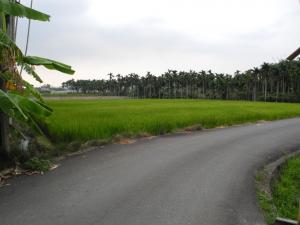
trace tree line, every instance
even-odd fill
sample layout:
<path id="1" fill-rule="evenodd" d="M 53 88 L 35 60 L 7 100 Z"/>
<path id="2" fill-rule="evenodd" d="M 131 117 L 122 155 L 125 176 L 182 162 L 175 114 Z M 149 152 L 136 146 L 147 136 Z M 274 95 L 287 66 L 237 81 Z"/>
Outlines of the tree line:
<path id="1" fill-rule="evenodd" d="M 237 70 L 234 74 L 214 73 L 210 70 L 197 72 L 192 70 L 188 72 L 183 71 L 169 70 L 161 75 L 156 76 L 149 72 L 144 76 L 133 73 L 123 76 L 119 74 L 115 75 L 111 73 L 108 75 L 108 79 L 90 80 L 75 80 L 73 79 L 63 83 L 62 86 L 78 93 L 89 94 L 97 94 L 103 96 L 126 96 L 134 98 L 192 98 L 213 99 L 236 100 L 268 101 L 281 102 L 300 102 L 300 59 L 291 61 L 283 60 L 278 63 L 265 63 L 258 67 L 242 72 Z"/>

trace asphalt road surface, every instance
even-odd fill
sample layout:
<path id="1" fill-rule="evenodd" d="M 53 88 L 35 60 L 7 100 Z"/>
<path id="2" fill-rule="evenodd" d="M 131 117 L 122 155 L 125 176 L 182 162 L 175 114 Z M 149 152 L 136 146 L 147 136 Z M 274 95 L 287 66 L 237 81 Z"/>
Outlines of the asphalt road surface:
<path id="1" fill-rule="evenodd" d="M 264 224 L 263 219 L 256 201 L 254 178 L 255 171 L 260 168 L 266 163 L 286 153 L 300 148 L 300 119 L 291 119 L 275 122 L 203 131 L 190 134 L 167 135 L 149 140 L 142 140 L 130 145 L 121 145 L 117 144 L 66 159 L 59 168 L 42 176 L 22 176 L 10 180 L 11 185 L 0 188 L 0 225 L 7 225 L 241 225 Z"/>

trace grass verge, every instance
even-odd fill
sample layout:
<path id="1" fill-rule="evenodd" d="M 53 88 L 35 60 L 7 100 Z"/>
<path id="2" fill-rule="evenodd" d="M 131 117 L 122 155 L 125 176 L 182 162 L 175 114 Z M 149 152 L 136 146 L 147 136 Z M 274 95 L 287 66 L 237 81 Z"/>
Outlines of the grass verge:
<path id="1" fill-rule="evenodd" d="M 280 172 L 280 180 L 275 184 L 273 194 L 273 200 L 275 205 L 277 209 L 278 216 L 281 217 L 290 219 L 295 220 L 297 219 L 298 210 L 300 195 L 300 155 L 298 157 L 288 160 L 287 164 Z"/>
<path id="2" fill-rule="evenodd" d="M 300 199 L 300 156 L 296 157 L 288 160 L 285 166 L 282 167 L 279 173 L 279 179 L 272 184 L 272 187 L 269 186 L 270 178 L 267 171 L 263 170 L 259 171 L 256 175 L 257 196 L 258 202 L 265 218 L 268 224 L 273 224 L 276 218 L 276 217 L 280 217 L 295 220 L 297 219 L 299 199 Z"/>
<path id="3" fill-rule="evenodd" d="M 256 186 L 257 188 L 256 193 L 258 202 L 261 209 L 264 217 L 268 225 L 269 224 L 273 224 L 277 216 L 276 208 L 273 202 L 273 199 L 269 184 L 268 182 L 269 182 L 267 171 L 263 170 L 260 170 L 256 175 Z"/>

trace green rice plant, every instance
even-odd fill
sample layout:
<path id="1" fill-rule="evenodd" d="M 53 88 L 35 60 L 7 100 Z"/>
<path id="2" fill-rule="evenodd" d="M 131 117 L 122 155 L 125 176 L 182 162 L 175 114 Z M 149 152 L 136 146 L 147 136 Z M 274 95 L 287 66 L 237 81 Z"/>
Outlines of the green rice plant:
<path id="1" fill-rule="evenodd" d="M 300 116 L 300 104 L 255 102 L 241 101 L 198 100 L 172 100 L 150 99 L 143 100 L 125 99 L 113 99 L 107 100 L 103 99 L 83 100 L 48 100 L 47 103 L 53 108 L 54 112 L 52 116 L 48 118 L 48 125 L 49 133 L 53 140 L 57 142 L 70 142 L 76 140 L 84 141 L 98 139 L 112 139 L 115 135 L 134 136 L 144 133 L 154 135 L 158 135 L 175 131 L 190 126 L 197 124 L 201 124 L 203 128 L 211 128 L 221 126 L 228 126 L 236 124 L 240 124 L 262 120 L 275 120 Z"/>

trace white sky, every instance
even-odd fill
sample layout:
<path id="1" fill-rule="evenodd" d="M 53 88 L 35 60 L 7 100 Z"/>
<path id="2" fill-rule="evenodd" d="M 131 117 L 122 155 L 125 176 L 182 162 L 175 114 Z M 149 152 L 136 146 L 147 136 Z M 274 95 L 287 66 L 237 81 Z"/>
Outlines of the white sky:
<path id="1" fill-rule="evenodd" d="M 126 74 L 134 72 L 144 75 L 148 70 L 158 75 L 168 69 L 187 70 L 194 70 L 211 69 L 216 72 L 233 73 L 236 69 L 245 70 L 265 62 L 275 62 L 286 57 L 300 45 L 300 5 L 298 0 L 184 0 L 104 0 L 59 0 L 43 1 L 34 0 L 34 8 L 52 15 L 50 23 L 33 22 L 29 50 L 29 54 L 42 56 L 59 60 L 71 65 L 77 70 L 74 79 L 96 79 L 105 77 L 108 72 Z M 64 81 L 73 78 L 67 75 L 47 71 L 42 69 L 40 71 L 45 82 L 58 86 Z M 19 23 L 18 42 L 24 49 L 27 22 L 23 20 Z M 22 0 L 24 4 L 29 5 L 29 0 Z"/>

